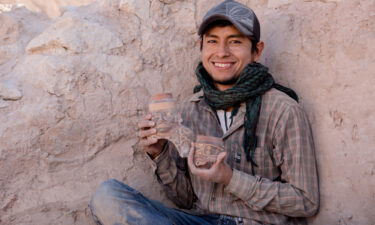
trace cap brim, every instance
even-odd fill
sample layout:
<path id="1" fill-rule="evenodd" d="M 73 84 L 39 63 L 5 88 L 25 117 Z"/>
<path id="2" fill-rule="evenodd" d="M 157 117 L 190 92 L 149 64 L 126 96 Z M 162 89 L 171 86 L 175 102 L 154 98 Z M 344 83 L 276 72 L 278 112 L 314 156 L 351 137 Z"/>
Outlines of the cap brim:
<path id="1" fill-rule="evenodd" d="M 227 16 L 220 14 L 214 14 L 204 20 L 201 24 L 198 30 L 198 35 L 202 36 L 206 28 L 212 23 L 219 20 L 225 20 L 231 22 L 240 32 L 246 36 L 253 36 L 254 34 L 245 28 L 240 24 L 236 21 Z"/>

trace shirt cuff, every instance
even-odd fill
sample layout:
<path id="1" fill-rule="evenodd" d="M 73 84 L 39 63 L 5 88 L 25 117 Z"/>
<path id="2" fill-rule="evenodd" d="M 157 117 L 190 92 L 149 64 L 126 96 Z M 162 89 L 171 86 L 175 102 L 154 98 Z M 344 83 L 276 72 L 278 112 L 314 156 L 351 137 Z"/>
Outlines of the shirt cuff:
<path id="1" fill-rule="evenodd" d="M 168 154 L 166 153 L 168 152 L 167 147 L 168 144 L 166 144 L 163 148 L 162 152 L 157 156 L 156 156 L 153 160 L 149 154 L 147 154 L 148 156 L 147 158 L 149 159 L 151 166 L 153 172 L 155 173 L 159 166 L 158 164 L 160 164 L 164 159 L 165 158 L 166 158 Z"/>
<path id="2" fill-rule="evenodd" d="M 229 183 L 225 188 L 226 191 L 229 192 L 243 200 L 248 200 L 251 196 L 253 191 L 254 191 L 257 181 L 257 177 L 251 175 L 240 171 L 235 169 L 233 169 L 233 174 L 231 179 Z"/>
<path id="3" fill-rule="evenodd" d="M 157 164 L 158 164 L 164 160 L 168 155 L 168 149 L 169 143 L 166 143 L 163 148 L 162 152 L 152 160 Z"/>
<path id="4" fill-rule="evenodd" d="M 161 182 L 163 184 L 170 181 L 173 176 L 171 173 L 174 171 L 172 167 L 171 169 L 171 165 L 173 167 L 170 157 L 170 149 L 168 149 L 172 146 L 168 142 L 164 147 L 163 151 L 153 160 L 154 164 L 156 168 L 154 172 L 158 178 L 159 182 Z"/>

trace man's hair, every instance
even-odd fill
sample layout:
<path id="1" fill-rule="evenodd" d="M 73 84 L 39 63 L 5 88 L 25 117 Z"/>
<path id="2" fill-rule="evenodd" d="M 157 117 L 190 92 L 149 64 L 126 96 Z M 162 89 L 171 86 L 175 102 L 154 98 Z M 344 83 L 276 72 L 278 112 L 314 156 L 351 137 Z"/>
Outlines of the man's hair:
<path id="1" fill-rule="evenodd" d="M 202 50 L 203 46 L 203 37 L 206 32 L 211 29 L 215 27 L 220 27 L 233 26 L 233 25 L 230 21 L 226 20 L 218 20 L 209 24 L 203 31 L 201 37 L 200 50 Z M 251 53 L 258 53 L 257 45 L 258 41 L 253 37 L 249 36 L 247 36 L 250 40 L 252 45 L 251 48 Z"/>

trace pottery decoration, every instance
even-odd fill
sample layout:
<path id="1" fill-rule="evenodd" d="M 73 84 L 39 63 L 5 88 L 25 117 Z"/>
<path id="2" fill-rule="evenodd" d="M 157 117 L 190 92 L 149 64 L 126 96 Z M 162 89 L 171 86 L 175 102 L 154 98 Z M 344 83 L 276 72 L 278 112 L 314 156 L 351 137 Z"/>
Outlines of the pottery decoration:
<path id="1" fill-rule="evenodd" d="M 216 162 L 217 155 L 220 153 L 225 151 L 224 147 L 224 143 L 222 139 L 222 138 L 211 136 L 197 135 L 196 140 L 194 144 L 195 151 L 194 158 L 194 164 L 198 167 L 209 167 L 214 163 Z"/>
<path id="2" fill-rule="evenodd" d="M 152 115 L 152 119 L 155 123 L 155 128 L 157 132 L 154 137 L 161 139 L 165 139 L 169 141 L 174 144 L 181 157 L 187 157 L 191 147 L 192 140 L 194 139 L 194 135 L 192 131 L 188 128 L 182 125 L 182 120 L 180 114 L 177 109 L 177 105 L 176 101 L 170 93 L 159 93 L 151 97 L 151 101 L 149 104 L 149 111 Z"/>

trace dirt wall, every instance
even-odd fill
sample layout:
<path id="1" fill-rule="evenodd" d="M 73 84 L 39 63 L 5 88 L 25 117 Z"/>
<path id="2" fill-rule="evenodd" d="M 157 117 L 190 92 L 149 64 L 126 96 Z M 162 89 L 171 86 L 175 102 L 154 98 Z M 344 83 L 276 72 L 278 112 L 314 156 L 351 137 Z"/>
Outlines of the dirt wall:
<path id="1" fill-rule="evenodd" d="M 36 12 L 40 12 L 46 14 L 50 17 L 52 18 L 56 18 L 62 15 L 62 14 L 65 10 L 66 7 L 72 7 L 86 5 L 90 3 L 94 2 L 94 0 L 47 0 L 49 1 L 43 0 L 0 0 L 0 5 L 3 5 L 3 7 L 8 9 L 9 7 L 14 6 L 23 6 L 32 11 Z"/>
<path id="2" fill-rule="evenodd" d="M 194 69 L 199 59 L 199 46 L 196 30 L 204 13 L 220 1 L 188 0 L 101 0 L 85 6 L 64 8 L 62 15 L 53 19 L 43 14 L 23 8 L 14 8 L 9 12 L 0 13 L 0 224 L 11 225 L 42 224 L 92 224 L 87 207 L 88 199 L 98 184 L 109 178 L 116 178 L 142 191 L 145 195 L 168 203 L 152 172 L 148 159 L 137 146 L 136 123 L 146 112 L 146 105 L 151 95 L 160 92 L 172 92 L 180 101 L 190 94 L 195 83 Z M 243 0 L 242 2 L 253 8 L 260 20 L 266 48 L 261 62 L 268 66 L 277 81 L 296 90 L 312 124 L 318 161 L 321 192 L 321 208 L 319 214 L 310 220 L 310 224 L 374 225 L 375 191 L 375 101 L 374 85 L 375 81 L 375 2 L 368 0 Z"/>

